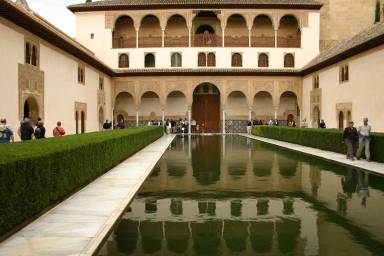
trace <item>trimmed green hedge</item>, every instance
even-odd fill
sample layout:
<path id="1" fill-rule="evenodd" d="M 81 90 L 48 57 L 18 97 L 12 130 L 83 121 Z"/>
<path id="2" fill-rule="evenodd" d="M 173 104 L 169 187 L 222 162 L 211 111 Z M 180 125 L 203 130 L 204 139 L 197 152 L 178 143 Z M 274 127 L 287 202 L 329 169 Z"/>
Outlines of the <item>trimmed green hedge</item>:
<path id="1" fill-rule="evenodd" d="M 0 145 L 0 236 L 4 234 L 35 215 L 40 213 L 52 204 L 61 200 L 109 169 L 163 135 L 162 127 L 143 127 L 135 128 L 60 137 L 41 140 L 37 140 L 20 143 L 4 144 Z"/>
<path id="2" fill-rule="evenodd" d="M 300 128 L 296 128 L 276 126 L 253 126 L 252 133 L 257 136 L 265 137 L 288 142 L 302 145 L 321 149 L 345 154 L 346 150 L 345 146 L 342 142 L 342 131 L 337 129 L 320 129 Z M 372 140 L 371 147 L 371 158 L 375 161 L 384 162 L 384 133 L 371 133 Z"/>

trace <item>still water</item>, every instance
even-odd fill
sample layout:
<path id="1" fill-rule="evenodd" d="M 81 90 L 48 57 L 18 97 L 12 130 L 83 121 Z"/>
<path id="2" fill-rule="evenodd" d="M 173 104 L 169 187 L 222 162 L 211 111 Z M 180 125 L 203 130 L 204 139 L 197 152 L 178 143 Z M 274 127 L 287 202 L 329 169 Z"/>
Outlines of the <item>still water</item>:
<path id="1" fill-rule="evenodd" d="M 181 137 L 176 138 L 158 163 L 134 200 L 130 205 L 99 252 L 99 256 L 140 255 L 358 255 L 384 255 L 384 178 L 362 171 L 341 166 L 239 136 L 209 136 Z"/>

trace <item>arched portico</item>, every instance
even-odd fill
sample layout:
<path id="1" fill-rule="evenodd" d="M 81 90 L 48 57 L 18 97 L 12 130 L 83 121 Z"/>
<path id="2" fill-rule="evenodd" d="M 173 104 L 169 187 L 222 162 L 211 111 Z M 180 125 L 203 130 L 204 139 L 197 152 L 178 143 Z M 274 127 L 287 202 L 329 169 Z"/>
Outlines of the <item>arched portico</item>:
<path id="1" fill-rule="evenodd" d="M 117 95 L 115 99 L 114 112 L 114 123 L 119 122 L 123 120 L 128 127 L 132 127 L 136 125 L 136 116 L 137 106 L 135 102 L 134 98 L 131 93 L 123 91 Z"/>
<path id="2" fill-rule="evenodd" d="M 297 94 L 291 91 L 284 91 L 280 96 L 280 98 L 277 113 L 277 119 L 288 122 L 288 120 L 293 121 L 295 121 L 298 125 L 300 115 L 300 111 L 298 101 L 298 99 Z"/>
<path id="3" fill-rule="evenodd" d="M 23 110 L 23 118 L 29 118 L 32 123 L 32 124 L 36 124 L 38 120 L 39 116 L 39 105 L 37 100 L 34 96 L 30 96 L 24 101 Z"/>
<path id="4" fill-rule="evenodd" d="M 139 107 L 138 106 L 140 116 L 139 119 L 142 124 L 146 124 L 150 121 L 160 122 L 163 118 L 162 116 L 163 114 L 163 106 L 162 106 L 160 101 L 160 97 L 156 92 L 152 91 L 147 91 L 142 94 L 140 102 Z"/>

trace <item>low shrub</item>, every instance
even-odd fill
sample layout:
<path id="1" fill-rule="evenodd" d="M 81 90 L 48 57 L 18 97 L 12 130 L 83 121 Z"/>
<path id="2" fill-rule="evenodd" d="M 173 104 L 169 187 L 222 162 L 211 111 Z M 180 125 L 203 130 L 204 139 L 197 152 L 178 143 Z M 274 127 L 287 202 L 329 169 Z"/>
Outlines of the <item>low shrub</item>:
<path id="1" fill-rule="evenodd" d="M 91 133 L 17 143 L 0 145 L 0 236 L 41 212 L 52 204 L 61 200 L 109 169 L 120 162 L 162 136 L 163 132 L 161 127 L 142 127 L 120 130 Z"/>
<path id="2" fill-rule="evenodd" d="M 254 126 L 252 130 L 252 134 L 263 137 L 279 140 L 311 147 L 335 152 L 342 153 L 346 152 L 345 146 L 342 142 L 342 131 L 338 129 L 321 129 L 299 128 L 276 126 Z M 382 162 L 384 162 L 384 133 L 371 133 L 372 138 L 371 149 L 372 160 Z"/>

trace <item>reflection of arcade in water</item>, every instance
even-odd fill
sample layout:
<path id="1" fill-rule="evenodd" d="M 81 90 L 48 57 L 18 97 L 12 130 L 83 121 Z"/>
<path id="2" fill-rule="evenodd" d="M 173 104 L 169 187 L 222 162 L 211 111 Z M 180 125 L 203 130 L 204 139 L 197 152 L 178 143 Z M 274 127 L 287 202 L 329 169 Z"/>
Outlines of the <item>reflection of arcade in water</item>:
<path id="1" fill-rule="evenodd" d="M 166 255 L 180 254 L 185 255 L 231 255 L 235 254 L 248 255 L 339 255 L 341 249 L 345 255 L 379 255 L 384 249 L 384 224 L 381 217 L 384 213 L 384 180 L 380 177 L 334 164 L 238 136 L 186 136 L 177 138 L 158 163 L 115 229 L 99 253 L 103 256 L 116 255 L 141 255 L 145 254 Z"/>
<path id="2" fill-rule="evenodd" d="M 212 255 L 229 255 L 233 253 L 243 253 L 248 255 L 270 253 L 274 255 L 285 253 L 292 253 L 296 255 L 301 255 L 315 248 L 317 241 L 306 241 L 301 237 L 316 237 L 316 233 L 307 235 L 305 230 L 315 231 L 316 222 L 315 211 L 310 211 L 305 213 L 310 215 L 304 223 L 301 220 L 308 204 L 302 201 L 289 199 L 272 199 L 260 198 L 217 200 L 208 198 L 200 201 L 188 198 L 178 198 L 153 200 L 142 198 L 134 201 L 130 208 L 130 212 L 126 213 L 114 234 L 115 240 L 108 241 L 109 255 L 115 255 L 119 253 L 140 255 L 156 253 L 162 255 L 168 255 L 174 253 L 191 255 L 195 254 Z M 302 229 L 302 225 L 310 226 Z"/>

